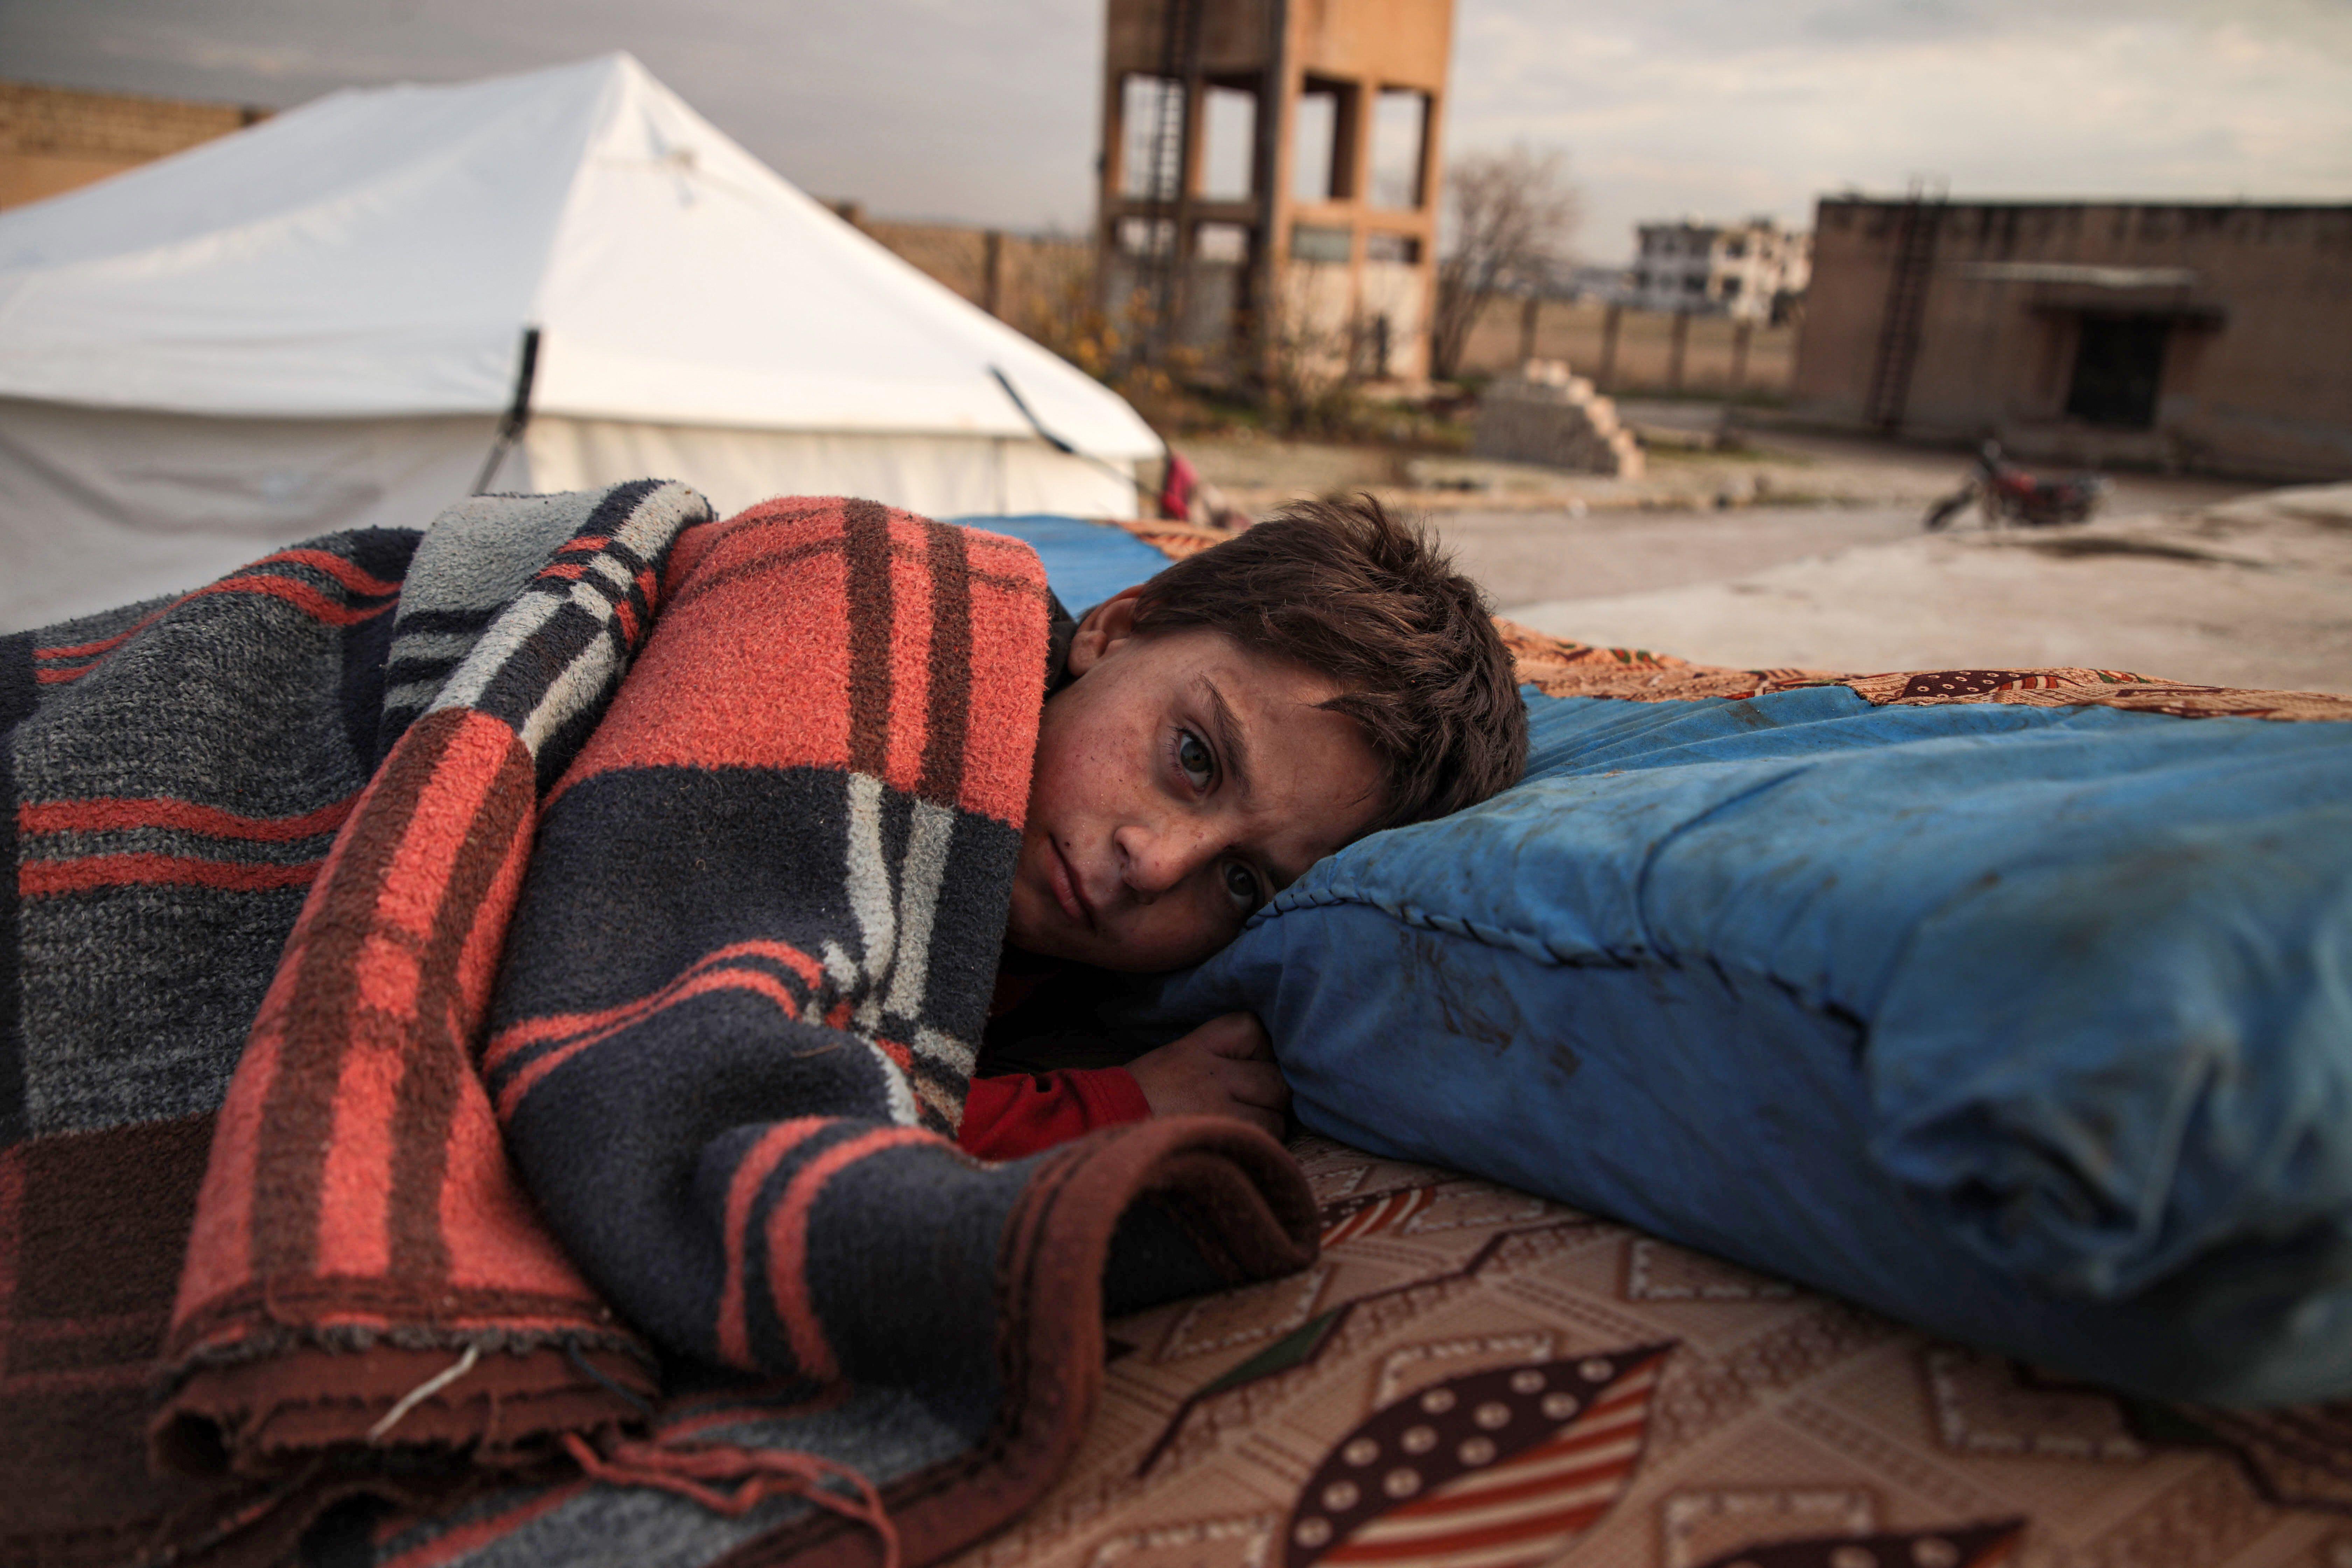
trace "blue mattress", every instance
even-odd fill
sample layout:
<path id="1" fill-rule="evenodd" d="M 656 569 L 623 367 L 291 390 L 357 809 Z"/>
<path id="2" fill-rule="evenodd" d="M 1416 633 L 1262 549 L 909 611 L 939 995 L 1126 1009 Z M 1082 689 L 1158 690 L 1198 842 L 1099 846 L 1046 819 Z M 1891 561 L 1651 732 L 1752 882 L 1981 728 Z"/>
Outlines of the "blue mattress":
<path id="1" fill-rule="evenodd" d="M 1874 707 L 1842 688 L 1754 699 L 1651 704 L 1532 698 L 1536 763 L 1522 785 L 1454 818 L 1374 837 L 1318 865 L 1257 917 L 1237 944 L 1169 988 L 1177 1018 L 1249 1006 L 1268 1022 L 1306 1124 L 1368 1148 L 1504 1179 L 2021 1357 L 2161 1395 L 2276 1403 L 2352 1394 L 2352 725 L 2172 719 L 2096 708 Z"/>
<path id="2" fill-rule="evenodd" d="M 1055 595 L 1073 614 L 1080 614 L 1125 588 L 1143 581 L 1171 563 L 1159 550 L 1115 526 L 1062 516 L 1044 514 L 1000 517 L 974 517 L 953 520 L 961 525 L 1021 539 L 1037 551 Z"/>
<path id="3" fill-rule="evenodd" d="M 1307 1125 L 1368 1149 L 1502 1179 L 2031 1361 L 2158 1395 L 2263 1404 L 2352 1395 L 2352 724 L 2174 718 L 2098 708 L 1875 707 L 1839 687 L 1729 702 L 1529 699 L 1534 747 L 1525 783 L 1455 817 L 1375 836 L 1318 865 L 1255 917 L 1234 946 L 1163 988 L 1163 1026 L 1244 1007 L 1265 1019 Z"/>

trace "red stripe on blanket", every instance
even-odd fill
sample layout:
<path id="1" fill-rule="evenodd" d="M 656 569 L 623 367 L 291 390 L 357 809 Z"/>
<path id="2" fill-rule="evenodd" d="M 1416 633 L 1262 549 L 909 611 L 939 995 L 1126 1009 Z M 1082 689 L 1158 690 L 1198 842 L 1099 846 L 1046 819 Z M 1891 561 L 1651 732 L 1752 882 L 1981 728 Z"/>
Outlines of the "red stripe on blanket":
<path id="1" fill-rule="evenodd" d="M 314 996 L 299 1013 L 293 1005 L 326 931 L 340 926 L 347 935 L 363 923 L 345 873 L 365 881 L 380 876 L 432 770 L 457 728 L 457 718 L 435 713 L 417 722 L 403 738 L 363 794 L 354 822 L 328 858 L 329 872 L 307 900 L 272 979 L 223 1104 L 173 1319 L 175 1326 L 256 1277 L 257 1174 L 291 1127 L 292 1111 L 280 1117 L 277 1108 L 290 1069 L 299 1072 L 326 1016 L 350 1014 L 349 987 L 338 985 L 323 1007 Z M 331 1123 L 313 1113 L 299 1117 L 299 1139 L 314 1149 L 322 1149 Z M 272 1248 L 273 1262 L 283 1267 L 282 1249 Z"/>
<path id="2" fill-rule="evenodd" d="M 695 996 L 729 990 L 751 992 L 770 1001 L 789 1018 L 799 1016 L 800 1000 L 771 974 L 762 971 L 731 968 L 704 973 L 665 988 L 644 1010 L 645 1016 Z M 499 1091 L 496 1112 L 501 1121 L 509 1120 L 527 1093 L 555 1069 L 591 1047 L 626 1030 L 641 1020 L 635 1016 L 562 1046 L 532 1061 Z"/>
<path id="3" fill-rule="evenodd" d="M 322 572 L 353 593 L 367 596 L 378 596 L 398 593 L 402 585 L 400 582 L 378 577 L 341 556 L 329 552 L 292 548 L 264 557 L 252 564 L 258 565 L 284 563 L 304 565 Z"/>
<path id="4" fill-rule="evenodd" d="M 314 587 L 291 578 L 266 574 L 232 577 L 196 590 L 145 617 L 126 631 L 93 643 L 34 650 L 37 661 L 88 658 L 90 661 L 69 668 L 37 668 L 36 680 L 46 685 L 71 682 L 103 666 L 107 656 L 164 615 L 196 599 L 216 594 L 236 593 L 260 595 L 278 598 L 325 626 L 350 626 L 394 608 L 399 600 L 394 596 L 373 605 L 353 605 L 340 604 Z M 257 565 L 285 556 L 267 558 Z M 380 591 L 389 594 L 395 584 Z"/>
<path id="5" fill-rule="evenodd" d="M 533 795 L 530 759 L 508 726 L 476 712 L 451 710 L 422 720 L 387 761 L 342 840 L 332 873 L 321 881 L 257 1022 L 256 1046 L 271 1037 L 260 1059 L 273 1069 L 253 1128 L 252 1268 L 258 1274 L 380 1273 L 391 1250 L 391 1194 L 404 1141 L 441 1135 L 438 1128 L 394 1131 L 385 1107 L 431 1098 L 426 1087 L 390 1079 L 405 1031 L 447 1031 L 447 974 L 455 952 L 436 952 L 436 921 L 463 865 L 475 889 L 493 879 L 517 831 L 527 831 Z M 384 1131 L 373 1141 L 343 1136 L 374 1114 Z M 402 1201 L 437 1209 L 438 1180 L 425 1194 L 405 1194 Z M 301 1007 L 288 1005 L 289 973 Z M 421 1174 L 433 1175 L 443 1162 L 434 1154 Z M 439 1071 L 446 1051 L 425 1052 Z M 240 1086 L 233 1083 L 229 1110 L 237 1109 Z"/>
<path id="6" fill-rule="evenodd" d="M 93 656 L 111 650 L 157 621 L 184 600 L 175 601 L 144 616 L 125 630 L 100 639 L 82 644 L 56 646 L 34 650 L 36 659 L 68 659 Z"/>
<path id="7" fill-rule="evenodd" d="M 722 1230 L 725 1261 L 717 1332 L 719 1357 L 727 1363 L 752 1373 L 761 1370 L 750 1347 L 744 1269 L 751 1210 L 760 1191 L 787 1154 L 832 1122 L 824 1118 L 810 1116 L 772 1125 L 738 1164 L 730 1183 Z"/>
<path id="8" fill-rule="evenodd" d="M 482 1000 L 467 996 L 457 973 L 465 942 L 531 826 L 536 792 L 530 756 L 506 725 L 474 714 L 439 761 L 434 795 L 414 816 L 376 889 L 365 935 L 353 944 L 323 944 L 320 958 L 339 967 L 348 958 L 356 981 L 356 1003 L 331 1108 L 336 1131 L 320 1172 L 316 1252 L 307 1266 L 330 1274 L 393 1272 L 405 1281 L 428 1282 L 445 1275 L 449 1261 L 438 1222 L 451 1111 L 457 1096 L 479 1089 L 467 1051 Z M 379 1129 L 382 1147 L 343 1133 L 347 1124 Z M 502 929 L 505 910 L 488 914 Z"/>
<path id="9" fill-rule="evenodd" d="M 406 1019 L 365 1006 L 353 1010 L 329 1114 L 331 1130 L 317 1179 L 321 1195 L 317 1206 L 323 1239 L 318 1249 L 320 1268 L 331 1273 L 378 1278 L 388 1272 L 391 1258 L 388 1215 L 395 1140 L 394 1134 Z"/>
<path id="10" fill-rule="evenodd" d="M 394 1278 L 431 1281 L 451 1273 L 454 1248 L 469 1235 L 454 1235 L 445 1223 L 451 1214 L 468 1215 L 467 1200 L 488 1197 L 491 1209 L 515 1195 L 500 1134 L 472 1053 L 486 1021 L 501 942 L 525 872 L 535 824 L 535 769 L 519 773 L 510 764 L 500 781 L 499 795 L 469 829 L 464 857 L 446 880 L 434 921 L 414 1031 L 427 1049 L 412 1041 L 398 1098 L 389 1222 Z M 467 1191 L 449 1184 L 450 1171 L 457 1166 L 490 1174 L 490 1185 Z M 499 1238 L 490 1258 L 504 1256 L 507 1228 L 491 1223 L 481 1234 Z"/>
<path id="11" fill-rule="evenodd" d="M 654 626 L 629 679 L 559 790 L 617 767 L 824 768 L 866 773 L 898 791 L 1018 825 L 1025 810 L 1027 776 L 1043 690 L 1045 590 L 1043 571 L 1028 546 L 867 505 L 777 501 L 744 512 L 703 546 L 690 583 L 670 583 L 680 598 Z M 697 691 L 697 709 L 683 713 L 659 692 Z M 1002 654 L 979 661 L 975 647 Z"/>
<path id="12" fill-rule="evenodd" d="M 316 588 L 289 578 L 266 575 L 231 578 L 195 591 L 189 599 L 222 593 L 250 593 L 278 597 L 323 624 L 345 627 L 373 617 L 394 607 L 396 599 L 372 605 L 349 605 L 334 602 Z"/>
<path id="13" fill-rule="evenodd" d="M 261 891 L 311 884 L 325 863 L 323 859 L 295 864 L 246 864 L 154 854 L 97 855 L 62 860 L 26 860 L 18 872 L 19 896 L 28 898 L 85 892 L 107 887 L 139 885 L 186 885 L 228 891 Z"/>
<path id="14" fill-rule="evenodd" d="M 397 594 L 400 583 L 377 577 L 341 556 L 326 552 L 295 549 L 267 555 L 243 568 L 244 572 L 278 563 L 309 566 L 323 572 L 354 593 L 370 597 Z M 229 584 L 246 579 L 233 578 L 178 598 L 142 617 L 124 631 L 87 643 L 35 649 L 36 659 L 74 658 L 100 654 L 120 646 L 177 606 L 202 593 L 216 591 Z"/>
<path id="15" fill-rule="evenodd" d="M 630 1024 L 656 1010 L 680 986 L 698 974 L 751 957 L 780 963 L 798 973 L 813 991 L 824 982 L 821 962 L 782 941 L 763 939 L 726 945 L 707 953 L 660 991 L 594 1012 L 551 1015 L 525 1019 L 499 1032 L 486 1047 L 483 1062 L 484 1071 L 494 1071 L 517 1051 L 530 1046 L 591 1030 L 604 1030 Z"/>
<path id="16" fill-rule="evenodd" d="M 432 1292 L 435 1277 L 475 1289 L 523 1291 L 593 1303 L 593 1298 L 516 1184 L 466 1047 L 480 1018 L 495 966 L 495 940 L 520 882 L 531 817 L 533 767 L 509 727 L 477 712 L 452 710 L 419 721 L 378 774 L 299 921 L 225 1104 L 174 1321 L 252 1282 L 325 1272 L 367 1276 L 391 1269 L 404 1289 Z M 389 1051 L 401 1030 L 421 1031 L 426 1042 L 394 1079 Z M 363 1140 L 355 1131 L 370 1105 L 383 1116 L 390 1132 Z M 243 1321 L 233 1317 L 223 1332 L 234 1341 Z"/>
<path id="17" fill-rule="evenodd" d="M 954 801 L 1016 826 L 1024 820 L 1043 688 L 1044 647 L 1041 641 L 1034 669 L 1009 657 L 973 661 L 965 708 L 962 780 Z M 973 646 L 1000 649 L 1045 606 L 1042 596 L 1032 598 L 1031 581 L 1043 588 L 1043 569 L 1028 544 L 1001 536 L 966 531 L 967 570 L 971 585 L 970 636 Z"/>
<path id="18" fill-rule="evenodd" d="M 215 807 L 166 798 L 105 797 L 83 800 L 26 803 L 18 808 L 18 831 L 25 836 L 77 831 L 91 832 L 161 828 L 186 831 L 216 837 L 263 842 L 283 842 L 333 832 L 345 821 L 360 798 L 358 794 L 298 817 L 248 817 Z"/>
<path id="19" fill-rule="evenodd" d="M 841 1375 L 816 1310 L 807 1292 L 806 1258 L 809 1219 L 826 1184 L 841 1170 L 885 1150 L 916 1144 L 948 1147 L 936 1134 L 914 1128 L 884 1128 L 856 1137 L 824 1151 L 795 1172 L 767 1219 L 768 1276 L 772 1296 L 797 1367 L 813 1381 L 828 1382 Z"/>

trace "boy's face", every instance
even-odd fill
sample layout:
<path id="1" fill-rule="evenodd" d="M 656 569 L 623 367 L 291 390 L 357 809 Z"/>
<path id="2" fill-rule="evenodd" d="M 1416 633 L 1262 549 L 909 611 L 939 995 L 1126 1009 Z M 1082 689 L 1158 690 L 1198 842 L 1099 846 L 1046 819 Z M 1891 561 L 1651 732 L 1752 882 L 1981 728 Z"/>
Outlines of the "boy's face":
<path id="1" fill-rule="evenodd" d="M 1216 630 L 1191 626 L 1139 637 L 1133 633 L 1134 589 L 1090 611 L 1074 638 L 1068 664 L 1075 679 L 1045 705 L 1011 908 L 1008 943 L 1027 952 L 1131 973 L 1162 972 L 1199 962 L 1231 941 L 1246 917 L 1314 862 L 1366 832 L 1382 805 L 1383 774 L 1378 758 L 1354 720 L 1314 706 L 1339 693 L 1337 683 L 1307 668 L 1247 649 Z"/>

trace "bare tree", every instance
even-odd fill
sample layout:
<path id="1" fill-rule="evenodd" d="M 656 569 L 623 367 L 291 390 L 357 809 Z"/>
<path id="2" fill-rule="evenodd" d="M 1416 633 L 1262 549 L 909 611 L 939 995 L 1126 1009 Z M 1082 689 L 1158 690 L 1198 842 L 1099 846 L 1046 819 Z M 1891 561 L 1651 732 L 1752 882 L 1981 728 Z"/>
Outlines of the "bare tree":
<path id="1" fill-rule="evenodd" d="M 1456 374 L 1474 321 L 1496 294 L 1516 288 L 1537 286 L 1561 254 L 1580 216 L 1580 194 L 1564 181 L 1564 158 L 1557 152 L 1537 153 L 1518 144 L 1507 152 L 1469 153 L 1452 163 L 1446 176 L 1446 219 L 1450 243 L 1439 264 L 1432 350 L 1433 375 L 1447 379 Z"/>

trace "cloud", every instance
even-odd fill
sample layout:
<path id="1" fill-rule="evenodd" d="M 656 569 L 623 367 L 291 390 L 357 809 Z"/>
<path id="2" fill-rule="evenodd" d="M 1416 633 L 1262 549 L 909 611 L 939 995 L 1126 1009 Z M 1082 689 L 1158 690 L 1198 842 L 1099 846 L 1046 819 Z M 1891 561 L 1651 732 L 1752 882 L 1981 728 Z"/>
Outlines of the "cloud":
<path id="1" fill-rule="evenodd" d="M 1686 211 L 1726 217 L 1763 211 L 1804 223 L 1816 195 L 1851 185 L 1896 191 L 1915 174 L 1944 177 L 1956 195 L 2347 198 L 2352 192 L 2352 5 L 2332 0 L 1459 0 L 1447 145 L 1464 151 L 1523 142 L 1566 150 L 1587 196 L 1583 249 L 1601 258 L 1625 254 L 1634 221 Z M 816 194 L 859 198 L 878 215 L 929 215 L 1017 226 L 1083 226 L 1092 214 L 1103 0 L 0 0 L 0 60 L 26 79 L 287 106 L 345 85 L 463 79 L 531 68 L 625 48 L 753 152 Z"/>
<path id="2" fill-rule="evenodd" d="M 1025 0 L 1018 8 L 926 0 L 670 0 L 658 9 L 635 0 L 0 0 L 0 54 L 11 77 L 70 85 L 290 106 L 343 86 L 461 79 L 541 68 L 625 48 L 750 149 L 814 192 L 861 199 L 877 213 L 942 216 L 1015 226 L 1083 223 L 1090 214 L 1102 27 L 1100 0 Z"/>
<path id="3" fill-rule="evenodd" d="M 1605 257 L 1627 253 L 1634 222 L 1688 211 L 1726 218 L 1758 210 L 1803 223 L 1815 195 L 1850 186 L 1898 191 L 1915 175 L 1944 181 L 1957 196 L 2344 199 L 2352 187 L 2352 12 L 2291 0 L 2158 5 L 2085 0 L 2061 9 L 2011 0 L 1858 0 L 1791 7 L 1681 0 L 1641 10 L 1568 0 L 1467 0 L 1457 49 L 1452 145 L 1458 149 L 1520 141 L 1570 149 L 1587 184 L 1586 250 Z"/>

